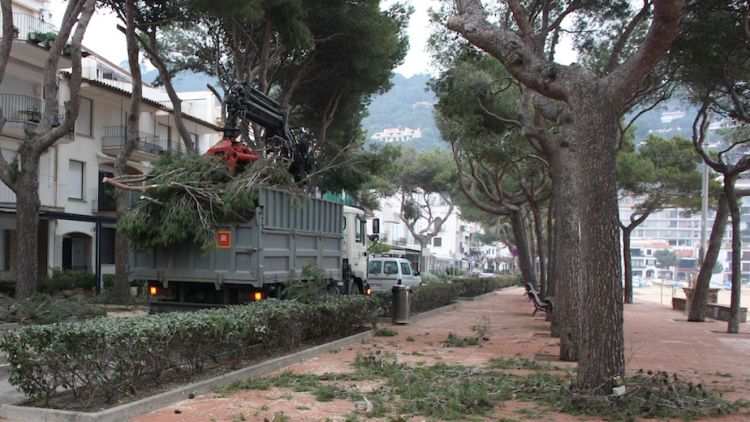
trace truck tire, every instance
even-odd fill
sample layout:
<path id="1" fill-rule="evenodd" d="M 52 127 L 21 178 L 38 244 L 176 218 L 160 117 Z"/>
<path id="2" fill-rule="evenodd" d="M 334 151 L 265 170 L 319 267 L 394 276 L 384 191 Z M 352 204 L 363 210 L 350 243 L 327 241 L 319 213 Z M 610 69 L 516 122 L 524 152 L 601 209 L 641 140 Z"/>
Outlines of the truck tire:
<path id="1" fill-rule="evenodd" d="M 349 294 L 352 295 L 360 295 L 362 294 L 362 290 L 361 283 L 358 279 L 351 283 Z"/>

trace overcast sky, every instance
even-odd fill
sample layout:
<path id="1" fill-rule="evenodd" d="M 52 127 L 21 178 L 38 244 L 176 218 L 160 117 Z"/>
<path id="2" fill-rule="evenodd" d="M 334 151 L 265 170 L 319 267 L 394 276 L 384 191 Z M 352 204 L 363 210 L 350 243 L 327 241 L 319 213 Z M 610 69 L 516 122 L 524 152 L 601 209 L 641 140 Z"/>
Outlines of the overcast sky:
<path id="1" fill-rule="evenodd" d="M 403 64 L 394 70 L 407 77 L 420 73 L 430 73 L 431 59 L 426 50 L 426 44 L 430 31 L 430 25 L 428 13 L 429 8 L 439 6 L 440 0 L 407 0 L 415 9 L 409 24 L 408 29 L 410 48 Z M 114 14 L 98 9 L 91 21 L 84 38 L 84 45 L 98 54 L 115 63 L 119 64 L 127 59 L 126 47 L 124 35 L 116 29 L 118 21 Z M 51 9 L 53 20 L 59 27 L 67 2 L 63 0 L 51 0 Z M 569 64 L 574 56 L 570 48 L 570 43 L 563 40 L 559 49 L 560 56 L 557 60 L 564 64 Z M 386 8 L 397 0 L 383 0 L 383 7 Z"/>

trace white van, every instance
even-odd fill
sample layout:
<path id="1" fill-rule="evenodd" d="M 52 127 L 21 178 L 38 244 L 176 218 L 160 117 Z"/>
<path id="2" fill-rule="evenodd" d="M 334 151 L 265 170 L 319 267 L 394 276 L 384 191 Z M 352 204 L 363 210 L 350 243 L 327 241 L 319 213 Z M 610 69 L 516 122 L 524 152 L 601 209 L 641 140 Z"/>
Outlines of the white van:
<path id="1" fill-rule="evenodd" d="M 377 257 L 370 259 L 368 266 L 368 283 L 373 291 L 390 291 L 394 285 L 402 285 L 410 287 L 421 285 L 421 278 L 418 272 L 412 270 L 410 262 L 404 258 L 386 257 Z"/>

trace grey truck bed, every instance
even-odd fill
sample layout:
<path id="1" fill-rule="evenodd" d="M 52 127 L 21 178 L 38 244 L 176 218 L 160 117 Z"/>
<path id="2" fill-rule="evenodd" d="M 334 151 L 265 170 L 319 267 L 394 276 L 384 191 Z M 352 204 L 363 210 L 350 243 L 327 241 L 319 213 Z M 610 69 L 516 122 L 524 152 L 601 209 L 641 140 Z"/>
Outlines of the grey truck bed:
<path id="1" fill-rule="evenodd" d="M 342 205 L 319 199 L 293 196 L 285 192 L 269 189 L 262 189 L 259 194 L 258 207 L 254 216 L 247 222 L 217 228 L 217 236 L 223 236 L 220 246 L 204 254 L 197 244 L 184 243 L 131 254 L 131 280 L 179 281 L 224 284 L 245 284 L 260 288 L 265 284 L 281 282 L 291 279 L 300 279 L 304 265 L 311 263 L 323 270 L 327 277 L 341 281 L 342 265 Z"/>

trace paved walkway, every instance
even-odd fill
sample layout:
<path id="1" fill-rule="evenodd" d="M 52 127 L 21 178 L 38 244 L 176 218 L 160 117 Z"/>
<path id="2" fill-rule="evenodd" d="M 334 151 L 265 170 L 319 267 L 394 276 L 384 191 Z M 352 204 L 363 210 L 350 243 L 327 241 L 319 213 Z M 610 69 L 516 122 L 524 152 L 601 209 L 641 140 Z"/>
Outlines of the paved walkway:
<path id="1" fill-rule="evenodd" d="M 358 355 L 373 352 L 393 352 L 400 362 L 409 364 L 460 363 L 465 365 L 482 364 L 494 357 L 554 358 L 559 349 L 558 340 L 548 336 L 548 323 L 541 317 L 531 318 L 532 307 L 522 295 L 522 288 L 510 288 L 486 296 L 476 301 L 463 302 L 453 311 L 441 313 L 408 325 L 393 327 L 400 333 L 394 337 L 377 337 L 339 352 L 322 356 L 287 368 L 296 373 L 343 373 L 351 371 L 351 364 Z M 682 313 L 660 304 L 640 300 L 636 295 L 636 303 L 625 307 L 625 338 L 627 370 L 665 370 L 716 388 L 732 388 L 725 397 L 750 399 L 750 326 L 741 324 L 741 333 L 737 335 L 725 334 L 726 322 L 688 323 Z M 347 414 L 355 410 L 355 404 L 348 401 L 317 402 L 310 394 L 274 388 L 262 391 L 243 391 L 226 398 L 211 394 L 200 396 L 135 419 L 142 422 L 165 421 L 196 421 L 271 420 L 275 413 L 284 412 L 292 421 L 343 420 Z M 473 336 L 472 326 L 485 326 L 490 331 L 489 340 L 478 347 L 446 348 L 443 344 L 450 332 L 460 337 Z M 529 403 L 507 402 L 492 415 L 492 420 L 503 418 L 518 420 L 524 419 L 519 410 L 534 407 Z M 567 415 L 542 413 L 537 420 L 580 420 Z M 729 420 L 750 420 L 750 414 L 732 416 Z M 576 365 L 558 362 L 554 364 L 563 367 Z M 367 388 L 366 383 L 360 383 L 359 388 Z"/>

